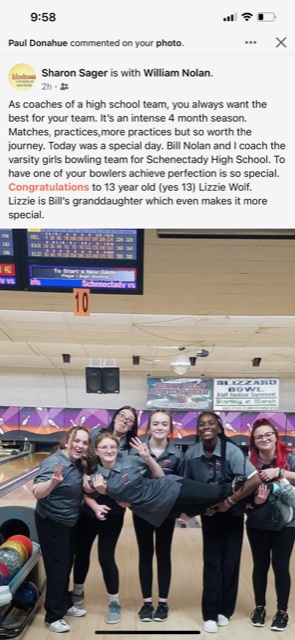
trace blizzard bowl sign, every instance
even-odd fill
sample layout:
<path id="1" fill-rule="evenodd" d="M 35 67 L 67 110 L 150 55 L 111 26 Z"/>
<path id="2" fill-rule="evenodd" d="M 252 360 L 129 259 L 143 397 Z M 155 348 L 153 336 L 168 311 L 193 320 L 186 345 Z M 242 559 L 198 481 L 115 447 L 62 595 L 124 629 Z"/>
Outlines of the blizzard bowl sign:
<path id="1" fill-rule="evenodd" d="M 261 379 L 214 379 L 213 400 L 214 409 L 222 411 L 260 411 L 269 410 L 274 411 L 278 410 L 279 404 L 279 379 L 274 379 L 263 378 Z"/>

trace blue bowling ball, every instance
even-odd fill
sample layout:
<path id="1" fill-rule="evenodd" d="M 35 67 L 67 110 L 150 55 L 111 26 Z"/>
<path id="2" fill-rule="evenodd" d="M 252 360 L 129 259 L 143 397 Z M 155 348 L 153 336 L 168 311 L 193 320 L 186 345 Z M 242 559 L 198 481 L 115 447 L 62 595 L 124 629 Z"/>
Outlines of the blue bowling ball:
<path id="1" fill-rule="evenodd" d="M 38 589 L 35 584 L 29 581 L 23 581 L 22 583 L 16 591 L 13 596 L 14 603 L 20 608 L 25 608 L 29 606 L 34 605 L 38 599 L 39 593 Z"/>

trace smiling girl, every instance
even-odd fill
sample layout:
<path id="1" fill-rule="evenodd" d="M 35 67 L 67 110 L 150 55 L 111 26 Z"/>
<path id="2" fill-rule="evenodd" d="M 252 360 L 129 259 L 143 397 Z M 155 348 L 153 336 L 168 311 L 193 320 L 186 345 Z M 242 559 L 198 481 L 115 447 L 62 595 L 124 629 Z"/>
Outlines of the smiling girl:
<path id="1" fill-rule="evenodd" d="M 294 510 L 290 504 L 287 508 L 291 516 L 285 522 L 283 518 L 273 518 L 268 509 L 267 500 L 270 494 L 269 483 L 274 480 L 277 485 L 277 490 L 281 491 L 286 486 L 284 479 L 295 480 L 295 456 L 290 448 L 279 438 L 278 431 L 269 419 L 263 418 L 255 421 L 252 428 L 250 439 L 250 459 L 257 469 L 264 484 L 260 486 L 253 504 L 255 508 L 248 511 L 247 526 L 247 532 L 253 559 L 253 570 L 252 577 L 255 601 L 255 608 L 251 615 L 252 626 L 263 627 L 265 623 L 266 611 L 266 593 L 268 572 L 271 562 L 275 578 L 275 587 L 277 599 L 277 611 L 272 619 L 271 630 L 276 631 L 283 631 L 288 623 L 288 616 L 287 611 L 291 585 L 289 565 L 295 538 L 295 519 Z M 286 484 L 289 495 L 292 490 L 291 485 Z"/>
<path id="2" fill-rule="evenodd" d="M 83 471 L 81 460 L 88 450 L 89 442 L 89 431 L 82 427 L 75 427 L 68 431 L 64 443 L 41 464 L 39 472 L 34 481 L 33 493 L 37 500 L 35 515 L 36 525 L 38 536 L 43 558 L 47 581 L 45 600 L 45 624 L 51 631 L 60 633 L 71 629 L 63 617 L 67 615 L 78 617 L 84 616 L 86 611 L 74 606 L 68 589 L 74 551 L 74 538 L 75 526 L 78 519 L 82 504 L 83 492 L 82 484 L 83 478 Z"/>
<path id="3" fill-rule="evenodd" d="M 90 507 L 85 498 L 77 526 L 77 547 L 73 570 L 73 603 L 80 606 L 84 604 L 85 583 L 90 564 L 91 549 L 96 538 L 97 540 L 97 554 L 103 577 L 108 597 L 108 608 L 106 616 L 106 622 L 112 624 L 120 622 L 121 618 L 121 608 L 119 596 L 119 571 L 115 559 L 115 553 L 118 540 L 123 527 L 125 509 L 114 500 L 106 496 L 102 496 L 98 494 L 96 500 L 92 502 Z M 117 440 L 113 445 L 117 454 L 118 442 L 120 454 L 128 455 L 130 451 L 130 439 L 137 435 L 137 429 L 138 423 L 136 410 L 127 404 L 116 411 L 108 427 L 104 430 L 93 430 L 90 437 L 94 439 L 94 431 L 97 433 L 94 442 L 94 451 L 95 455 L 88 459 L 88 474 L 95 470 L 100 456 L 106 461 L 113 456 L 112 449 L 107 447 L 104 453 L 97 444 L 100 440 L 101 434 L 113 434 Z"/>
<path id="4" fill-rule="evenodd" d="M 231 495 L 219 506 L 218 513 L 209 510 L 209 515 L 202 515 L 203 558 L 204 560 L 203 573 L 202 613 L 204 622 L 203 629 L 209 633 L 216 633 L 219 627 L 227 625 L 234 611 L 237 596 L 240 564 L 244 525 L 244 512 L 243 507 L 235 506 L 238 501 L 252 493 L 261 482 L 256 469 L 244 456 L 241 450 L 225 436 L 223 423 L 219 415 L 211 411 L 204 411 L 199 416 L 197 422 L 197 443 L 188 450 L 185 455 L 185 473 L 186 477 L 204 482 L 204 487 L 215 486 L 222 482 L 238 480 L 244 483 L 241 489 Z"/>
<path id="5" fill-rule="evenodd" d="M 134 513 L 133 519 L 139 552 L 139 575 L 142 594 L 144 602 L 139 612 L 139 619 L 146 622 L 153 620 L 161 622 L 167 619 L 169 611 L 167 601 L 171 578 L 171 547 L 176 519 L 168 516 L 160 526 L 156 527 Z M 174 474 L 183 475 L 183 453 L 170 442 L 173 432 L 173 420 L 171 414 L 163 410 L 157 410 L 150 413 L 146 433 L 147 438 L 146 443 L 152 457 L 163 470 L 165 475 Z M 158 605 L 155 613 L 152 601 L 153 561 L 154 549 L 156 553 L 158 585 Z"/>

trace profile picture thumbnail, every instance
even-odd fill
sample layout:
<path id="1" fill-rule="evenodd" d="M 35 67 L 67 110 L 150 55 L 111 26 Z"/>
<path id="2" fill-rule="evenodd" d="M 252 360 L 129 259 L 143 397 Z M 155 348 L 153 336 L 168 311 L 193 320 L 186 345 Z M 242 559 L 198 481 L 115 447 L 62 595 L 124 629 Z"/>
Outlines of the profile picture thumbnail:
<path id="1" fill-rule="evenodd" d="M 23 63 L 19 63 L 12 67 L 9 72 L 8 77 L 10 85 L 15 89 L 19 91 L 25 91 L 32 88 L 36 80 L 36 73 L 34 69 L 30 65 Z"/>

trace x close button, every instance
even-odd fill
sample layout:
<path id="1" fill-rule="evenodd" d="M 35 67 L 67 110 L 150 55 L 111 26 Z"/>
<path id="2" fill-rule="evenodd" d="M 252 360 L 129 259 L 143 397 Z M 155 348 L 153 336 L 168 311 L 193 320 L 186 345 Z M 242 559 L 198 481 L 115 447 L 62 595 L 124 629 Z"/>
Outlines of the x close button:
<path id="1" fill-rule="evenodd" d="M 277 43 L 276 48 L 277 48 L 282 45 L 285 48 L 287 48 L 287 45 L 285 43 L 286 37 L 282 38 L 284 39 L 279 39 L 277 36 L 276 39 L 278 41 L 278 45 Z"/>

